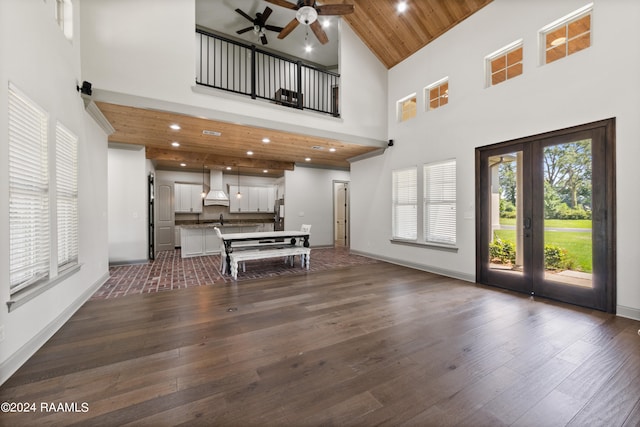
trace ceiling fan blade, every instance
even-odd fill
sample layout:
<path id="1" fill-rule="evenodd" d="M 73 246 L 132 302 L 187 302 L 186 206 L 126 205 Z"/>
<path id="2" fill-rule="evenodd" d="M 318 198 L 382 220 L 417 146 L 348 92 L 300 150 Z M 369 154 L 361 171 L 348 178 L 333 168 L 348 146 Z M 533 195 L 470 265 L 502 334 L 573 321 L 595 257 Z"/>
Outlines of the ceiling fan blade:
<path id="1" fill-rule="evenodd" d="M 273 11 L 272 10 L 272 9 L 267 6 L 262 14 L 262 20 L 263 24 L 264 24 Z"/>
<path id="2" fill-rule="evenodd" d="M 278 39 L 283 39 L 288 35 L 298 26 L 299 22 L 295 17 L 290 23 L 285 26 L 278 36 Z"/>
<path id="3" fill-rule="evenodd" d="M 305 0 L 305 5 L 308 6 L 313 7 L 315 3 L 315 0 Z"/>
<path id="4" fill-rule="evenodd" d="M 311 24 L 310 25 L 311 28 L 314 33 L 321 44 L 325 44 L 329 41 L 327 36 L 320 23 L 316 20 Z"/>
<path id="5" fill-rule="evenodd" d="M 265 0 L 269 3 L 286 8 L 294 10 L 298 10 L 297 4 L 293 4 L 285 0 Z"/>
<path id="6" fill-rule="evenodd" d="M 263 45 L 264 45 L 268 44 L 268 39 L 267 41 L 266 35 L 262 34 L 260 38 Z"/>
<path id="7" fill-rule="evenodd" d="M 270 25 L 265 25 L 264 28 L 271 31 L 278 32 L 280 32 L 284 29 L 281 27 Z"/>
<path id="8" fill-rule="evenodd" d="M 350 14 L 354 12 L 354 6 L 349 4 L 337 4 L 333 5 L 329 5 L 317 6 L 316 9 L 318 15 L 341 15 Z"/>
<path id="9" fill-rule="evenodd" d="M 254 27 L 252 26 L 250 27 L 248 27 L 237 31 L 236 33 L 238 34 L 242 34 L 246 32 L 254 29 Z"/>
<path id="10" fill-rule="evenodd" d="M 254 18 L 253 18 L 247 14 L 243 11 L 239 9 L 235 9 L 236 12 L 244 17 L 248 20 L 252 22 L 254 22 Z"/>

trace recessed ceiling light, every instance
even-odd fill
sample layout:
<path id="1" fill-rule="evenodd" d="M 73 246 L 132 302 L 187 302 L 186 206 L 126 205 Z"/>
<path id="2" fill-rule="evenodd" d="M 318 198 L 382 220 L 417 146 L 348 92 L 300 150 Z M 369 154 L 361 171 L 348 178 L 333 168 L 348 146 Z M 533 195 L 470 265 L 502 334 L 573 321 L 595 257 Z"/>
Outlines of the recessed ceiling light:
<path id="1" fill-rule="evenodd" d="M 331 26 L 331 23 L 329 19 L 324 19 L 326 20 L 323 20 L 322 24 L 321 24 L 323 28 L 327 28 Z"/>
<path id="2" fill-rule="evenodd" d="M 265 169 L 264 168 L 263 173 L 268 173 L 268 171 L 269 170 Z"/>
<path id="3" fill-rule="evenodd" d="M 171 129 L 175 130 L 179 130 L 182 128 L 177 124 L 171 124 L 170 127 Z"/>
<path id="4" fill-rule="evenodd" d="M 181 163 L 180 166 L 182 167 L 186 167 L 187 166 L 186 163 Z"/>
<path id="5" fill-rule="evenodd" d="M 331 147 L 329 150 L 331 152 L 336 152 L 336 148 Z"/>
<path id="6" fill-rule="evenodd" d="M 321 146 L 317 146 L 318 145 L 310 147 L 315 150 L 323 150 L 323 147 Z"/>
<path id="7" fill-rule="evenodd" d="M 306 45 L 305 48 L 305 52 L 310 53 L 312 50 L 313 49 L 311 45 Z"/>
<path id="8" fill-rule="evenodd" d="M 305 160 L 306 162 L 310 162 L 311 160 L 311 158 L 310 157 L 306 157 Z"/>
<path id="9" fill-rule="evenodd" d="M 271 142 L 269 138 L 266 137 L 262 139 L 262 142 L 266 144 Z"/>
<path id="10" fill-rule="evenodd" d="M 227 165 L 226 170 L 232 170 L 232 169 L 229 165 L 228 167 Z"/>
<path id="11" fill-rule="evenodd" d="M 180 143 L 176 141 L 175 141 L 170 144 L 174 147 L 179 147 L 180 145 Z"/>
<path id="12" fill-rule="evenodd" d="M 247 153 L 246 154 L 250 156 L 254 154 L 253 151 L 247 151 Z"/>
<path id="13" fill-rule="evenodd" d="M 201 132 L 205 135 L 217 136 L 221 136 L 221 132 L 210 130 L 204 130 Z"/>
<path id="14" fill-rule="evenodd" d="M 403 13 L 407 10 L 408 6 L 406 1 L 399 1 L 397 4 L 396 8 L 399 13 Z"/>

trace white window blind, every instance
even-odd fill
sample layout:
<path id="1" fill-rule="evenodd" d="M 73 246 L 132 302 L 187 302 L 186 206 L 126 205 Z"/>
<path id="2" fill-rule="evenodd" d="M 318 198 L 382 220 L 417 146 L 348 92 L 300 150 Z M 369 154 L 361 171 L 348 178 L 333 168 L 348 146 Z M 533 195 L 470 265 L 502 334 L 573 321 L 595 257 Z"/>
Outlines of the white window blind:
<path id="1" fill-rule="evenodd" d="M 456 243 L 456 160 L 448 160 L 448 161 L 425 165 L 424 168 L 424 232 L 425 242 L 435 243 L 452 244 Z"/>
<path id="2" fill-rule="evenodd" d="M 394 238 L 413 240 L 417 239 L 417 167 L 400 170 L 396 170 L 392 172 L 392 204 L 393 208 L 392 217 L 392 233 Z"/>
<path id="3" fill-rule="evenodd" d="M 78 255 L 78 202 L 77 179 L 78 175 L 77 156 L 77 137 L 58 122 L 56 129 L 56 177 L 57 211 L 58 259 L 58 266 L 61 270 L 66 266 L 77 263 Z"/>
<path id="4" fill-rule="evenodd" d="M 9 141 L 9 196 L 10 260 L 10 291 L 14 293 L 49 275 L 49 207 L 47 138 L 48 114 L 10 83 L 9 88 L 9 115 L 8 119 Z"/>

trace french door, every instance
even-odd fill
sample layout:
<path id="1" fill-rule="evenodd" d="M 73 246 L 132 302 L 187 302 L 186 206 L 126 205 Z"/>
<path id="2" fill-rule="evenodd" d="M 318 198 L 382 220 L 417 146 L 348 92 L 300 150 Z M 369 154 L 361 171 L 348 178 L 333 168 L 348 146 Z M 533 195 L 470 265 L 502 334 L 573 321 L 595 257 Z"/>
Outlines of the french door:
<path id="1" fill-rule="evenodd" d="M 610 312 L 615 311 L 615 123 L 613 119 L 598 122 L 476 149 L 476 274 L 477 282 Z"/>

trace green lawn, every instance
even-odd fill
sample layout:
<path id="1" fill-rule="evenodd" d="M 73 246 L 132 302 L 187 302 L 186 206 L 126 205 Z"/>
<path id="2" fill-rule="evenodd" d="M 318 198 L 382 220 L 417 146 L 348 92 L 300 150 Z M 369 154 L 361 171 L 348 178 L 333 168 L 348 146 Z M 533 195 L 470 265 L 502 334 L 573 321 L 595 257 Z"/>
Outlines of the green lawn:
<path id="1" fill-rule="evenodd" d="M 549 219 L 545 221 L 545 227 L 556 228 L 584 228 L 589 229 L 592 225 L 592 220 L 561 220 Z M 500 225 L 506 225 L 515 226 L 516 218 L 500 218 Z"/>
<path id="2" fill-rule="evenodd" d="M 571 232 L 545 231 L 545 245 L 554 245 L 566 249 L 569 257 L 575 261 L 578 270 L 591 273 L 592 271 L 592 248 L 591 233 L 585 232 Z M 515 243 L 515 230 L 495 230 L 496 236 L 503 240 L 507 240 Z M 578 229 L 583 227 L 574 227 Z"/>

